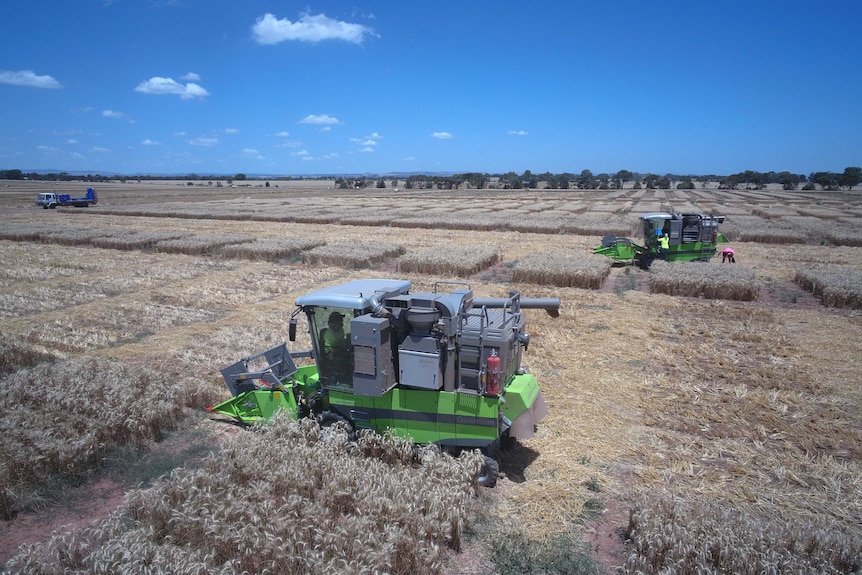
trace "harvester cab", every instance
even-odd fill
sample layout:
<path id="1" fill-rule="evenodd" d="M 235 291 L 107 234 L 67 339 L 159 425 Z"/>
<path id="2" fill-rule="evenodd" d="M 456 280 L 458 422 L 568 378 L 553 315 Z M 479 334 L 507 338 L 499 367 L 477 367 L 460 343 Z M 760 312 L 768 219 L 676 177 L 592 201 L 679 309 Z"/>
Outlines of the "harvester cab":
<path id="1" fill-rule="evenodd" d="M 607 256 L 617 261 L 627 263 L 635 263 L 644 268 L 648 268 L 654 259 L 659 258 L 659 240 L 664 234 L 668 236 L 667 261 L 707 261 L 716 254 L 718 243 L 727 242 L 726 238 L 718 231 L 719 225 L 725 221 L 725 216 L 715 215 L 667 213 L 658 212 L 644 214 L 640 216 L 644 237 L 644 245 L 640 245 L 627 238 L 621 238 L 611 235 L 604 237 L 600 246 L 593 249 L 594 253 Z"/>
<path id="2" fill-rule="evenodd" d="M 536 379 L 521 368 L 521 359 L 531 340 L 525 331 L 524 309 L 542 309 L 557 317 L 560 303 L 558 298 L 523 298 L 515 290 L 506 298 L 475 298 L 469 284 L 457 282 L 437 282 L 429 293 L 410 293 L 411 283 L 403 280 L 363 279 L 324 288 L 299 297 L 289 325 L 289 340 L 295 341 L 298 315 L 306 315 L 312 350 L 291 354 L 283 344 L 221 370 L 233 397 L 210 409 L 246 424 L 267 419 L 280 407 L 293 417 L 314 416 L 322 425 L 342 421 L 353 430 L 370 429 L 382 433 L 388 429 L 419 444 L 433 443 L 450 449 L 479 448 L 486 453 L 486 484 L 494 484 L 497 466 L 489 455 L 504 437 L 530 438 L 547 410 Z M 316 363 L 296 368 L 293 358 L 312 357 Z M 256 370 L 250 368 L 255 358 L 264 364 Z M 439 291 L 444 285 L 455 289 Z"/>

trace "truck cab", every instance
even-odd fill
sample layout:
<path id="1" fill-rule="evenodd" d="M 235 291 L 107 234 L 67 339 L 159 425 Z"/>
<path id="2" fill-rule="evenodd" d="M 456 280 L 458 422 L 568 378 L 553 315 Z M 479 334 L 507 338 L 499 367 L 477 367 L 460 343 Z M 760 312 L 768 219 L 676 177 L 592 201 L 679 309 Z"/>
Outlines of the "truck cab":
<path id="1" fill-rule="evenodd" d="M 59 202 L 57 194 L 53 192 L 46 192 L 42 193 L 39 193 L 36 202 L 37 205 L 42 207 L 45 209 L 51 209 L 56 208 L 59 204 Z"/>

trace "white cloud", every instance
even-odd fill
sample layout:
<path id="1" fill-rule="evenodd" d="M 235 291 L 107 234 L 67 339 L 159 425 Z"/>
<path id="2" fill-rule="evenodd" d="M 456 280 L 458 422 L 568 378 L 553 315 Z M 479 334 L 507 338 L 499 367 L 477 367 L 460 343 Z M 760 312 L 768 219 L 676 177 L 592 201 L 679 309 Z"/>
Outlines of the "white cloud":
<path id="1" fill-rule="evenodd" d="M 121 119 L 125 117 L 125 113 L 115 111 L 108 109 L 103 110 L 101 115 L 104 117 L 116 119 Z"/>
<path id="2" fill-rule="evenodd" d="M 355 143 L 361 146 L 374 146 L 378 145 L 378 141 L 382 139 L 382 136 L 377 132 L 375 132 L 370 135 L 359 138 L 350 138 L 349 142 Z"/>
<path id="3" fill-rule="evenodd" d="M 104 153 L 108 153 L 112 151 L 108 148 L 96 146 L 90 148 L 89 151 L 93 152 Z"/>
<path id="4" fill-rule="evenodd" d="M 365 153 L 369 153 L 374 152 L 374 148 L 370 147 L 366 147 L 361 149 L 358 151 Z"/>
<path id="5" fill-rule="evenodd" d="M 266 159 L 258 150 L 250 148 L 242 149 L 241 156 L 247 157 L 259 160 L 264 160 Z"/>
<path id="6" fill-rule="evenodd" d="M 146 139 L 141 142 L 142 145 L 149 146 L 154 146 L 159 145 L 159 142 L 148 139 Z"/>
<path id="7" fill-rule="evenodd" d="M 313 15 L 307 14 L 302 14 L 297 22 L 293 22 L 288 19 L 279 19 L 267 12 L 263 17 L 258 18 L 252 28 L 253 39 L 260 44 L 275 44 L 289 40 L 308 42 L 318 42 L 326 40 L 341 40 L 353 43 L 360 44 L 364 41 L 366 35 L 376 35 L 373 30 L 362 25 L 339 21 L 328 17 L 324 14 Z"/>
<path id="8" fill-rule="evenodd" d="M 239 129 L 233 128 L 227 128 L 223 131 L 228 134 L 237 134 L 239 133 Z"/>
<path id="9" fill-rule="evenodd" d="M 302 141 L 290 140 L 288 141 L 282 142 L 276 145 L 276 147 L 283 148 L 294 148 L 298 147 L 302 145 Z"/>
<path id="10" fill-rule="evenodd" d="M 291 153 L 291 156 L 301 156 L 305 157 L 309 156 L 309 152 L 304 149 L 302 150 Z"/>
<path id="11" fill-rule="evenodd" d="M 322 125 L 328 125 L 339 124 L 342 122 L 335 117 L 325 114 L 319 115 L 311 114 L 300 120 L 299 124 Z"/>
<path id="12" fill-rule="evenodd" d="M 218 145 L 219 141 L 217 138 L 209 137 L 201 137 L 188 141 L 192 145 L 207 147 Z"/>
<path id="13" fill-rule="evenodd" d="M 39 88 L 57 89 L 62 87 L 58 81 L 49 75 L 37 75 L 33 72 L 29 70 L 19 71 L 10 71 L 0 70 L 0 83 L 14 85 Z"/>
<path id="14" fill-rule="evenodd" d="M 431 135 L 432 138 L 441 139 L 450 139 L 452 138 L 452 134 L 448 132 L 433 132 Z"/>
<path id="15" fill-rule="evenodd" d="M 42 152 L 54 153 L 59 151 L 58 149 L 52 146 L 43 145 L 39 145 L 35 147 L 37 148 L 36 149 Z"/>
<path id="16" fill-rule="evenodd" d="M 413 156 L 409 156 L 404 158 L 404 161 L 415 161 L 416 158 Z"/>
<path id="17" fill-rule="evenodd" d="M 198 74 L 193 72 L 190 72 L 180 77 L 181 80 L 184 80 L 192 82 L 198 82 L 202 79 L 201 78 Z"/>
<path id="18" fill-rule="evenodd" d="M 290 135 L 290 133 L 286 131 L 283 131 L 276 133 L 275 136 L 280 137 L 289 137 Z"/>
<path id="19" fill-rule="evenodd" d="M 67 139 L 66 143 L 72 145 L 74 145 L 78 143 L 78 141 L 74 139 Z"/>
<path id="20" fill-rule="evenodd" d="M 529 133 L 523 130 L 510 130 L 506 133 L 509 135 L 520 136 L 524 136 L 528 134 Z"/>
<path id="21" fill-rule="evenodd" d="M 181 99 L 203 98 L 209 95 L 209 92 L 200 86 L 194 83 L 181 84 L 171 78 L 153 77 L 141 83 L 135 89 L 136 92 L 157 95 L 179 95 Z"/>

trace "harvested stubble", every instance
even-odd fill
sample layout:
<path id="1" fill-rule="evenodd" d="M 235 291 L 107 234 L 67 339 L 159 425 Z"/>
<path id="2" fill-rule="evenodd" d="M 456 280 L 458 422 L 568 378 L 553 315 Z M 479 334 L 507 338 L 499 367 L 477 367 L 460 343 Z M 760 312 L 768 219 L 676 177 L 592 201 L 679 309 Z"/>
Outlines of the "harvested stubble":
<path id="1" fill-rule="evenodd" d="M 366 268 L 382 262 L 387 259 L 394 258 L 404 254 L 406 249 L 403 245 L 369 240 L 362 241 L 338 242 L 320 246 L 302 253 L 302 263 L 316 265 L 330 265 L 347 268 Z"/>
<path id="2" fill-rule="evenodd" d="M 505 229 L 509 220 L 504 216 L 503 212 L 489 212 L 471 215 L 445 211 L 437 214 L 427 213 L 420 216 L 404 217 L 395 219 L 390 222 L 391 226 L 411 228 L 426 228 L 460 230 L 473 230 L 488 231 Z"/>
<path id="3" fill-rule="evenodd" d="M 752 214 L 767 219 L 772 219 L 800 215 L 797 210 L 776 206 L 770 206 L 768 207 L 756 207 L 752 209 Z"/>
<path id="4" fill-rule="evenodd" d="M 54 357 L 37 349 L 29 344 L 24 343 L 19 340 L 0 334 L 0 377 L 7 374 L 22 368 L 33 366 L 42 362 L 51 361 Z"/>
<path id="5" fill-rule="evenodd" d="M 38 223 L 29 223 L 7 222 L 0 229 L 0 240 L 23 241 L 37 241 L 50 230 L 44 224 Z"/>
<path id="6" fill-rule="evenodd" d="M 823 235 L 824 239 L 833 244 L 838 245 L 859 247 L 862 246 L 862 234 L 858 227 L 858 221 L 852 222 L 842 222 L 823 230 Z"/>
<path id="7" fill-rule="evenodd" d="M 129 250 L 141 250 L 152 249 L 155 244 L 163 241 L 174 240 L 193 235 L 187 232 L 157 231 L 131 231 L 126 234 L 93 238 L 91 243 L 96 247 L 106 249 Z"/>
<path id="8" fill-rule="evenodd" d="M 158 241 L 153 247 L 155 251 L 166 253 L 184 254 L 191 255 L 202 255 L 211 254 L 229 244 L 237 244 L 251 242 L 256 238 L 250 236 L 234 234 L 202 234 L 170 240 Z"/>
<path id="9" fill-rule="evenodd" d="M 679 296 L 746 301 L 754 301 L 757 297 L 761 288 L 754 271 L 741 265 L 711 265 L 701 262 L 667 262 L 659 260 L 652 264 L 650 271 L 649 284 L 651 292 Z"/>
<path id="10" fill-rule="evenodd" d="M 816 217 L 823 219 L 836 220 L 840 217 L 846 215 L 846 212 L 840 210 L 820 207 L 804 207 L 800 206 L 797 210 L 800 215 Z"/>
<path id="11" fill-rule="evenodd" d="M 609 211 L 605 212 L 598 212 L 592 211 L 587 213 L 579 214 L 572 216 L 571 220 L 563 225 L 563 232 L 580 235 L 603 236 L 610 234 L 625 237 L 638 230 L 640 224 L 637 216 L 630 214 L 623 215 Z"/>
<path id="12" fill-rule="evenodd" d="M 500 261 L 500 256 L 496 248 L 484 246 L 450 246 L 443 248 L 431 248 L 415 253 L 408 253 L 398 259 L 398 269 L 403 272 L 414 272 L 428 274 L 466 276 L 474 274 L 494 265 Z"/>
<path id="13" fill-rule="evenodd" d="M 508 229 L 524 233 L 555 234 L 559 234 L 571 220 L 571 216 L 560 215 L 559 213 L 536 213 L 514 214 L 508 224 Z"/>
<path id="14" fill-rule="evenodd" d="M 624 567 L 624 573 L 663 573 L 670 574 L 711 573 L 731 573 L 741 575 L 759 575 L 765 573 L 792 573 L 805 575 L 848 574 L 857 572 L 862 564 L 862 542 L 827 520 L 802 525 L 796 518 L 767 521 L 753 513 L 740 511 L 720 500 L 688 503 L 664 498 L 644 501 L 632 511 L 626 535 L 632 546 L 632 551 Z M 697 541 L 692 541 L 691 532 L 697 533 Z"/>
<path id="15" fill-rule="evenodd" d="M 31 496 L 31 490 L 54 474 L 72 476 L 99 465 L 106 449 L 122 444 L 137 443 L 158 437 L 167 429 L 172 429 L 181 413 L 188 390 L 158 373 L 140 366 L 131 366 L 99 358 L 87 357 L 20 369 L 0 379 L 0 395 L 4 416 L 0 422 L 0 459 L 5 463 L 0 469 L 0 518 L 9 519 L 19 512 Z"/>
<path id="16" fill-rule="evenodd" d="M 562 287 L 575 287 L 587 289 L 599 289 L 610 273 L 612 262 L 608 258 L 589 254 L 536 252 L 518 260 L 515 264 L 513 270 L 513 281 Z"/>
<path id="17" fill-rule="evenodd" d="M 651 364 L 657 369 L 643 388 L 640 401 L 650 440 L 636 447 L 639 456 L 633 472 L 644 481 L 637 489 L 645 499 L 635 505 L 632 540 L 638 539 L 626 573 L 747 573 L 751 572 L 854 573 L 854 569 L 838 569 L 844 559 L 861 566 L 859 517 L 862 512 L 862 485 L 859 481 L 860 423 L 857 376 L 834 359 L 858 354 L 860 339 L 849 337 L 847 342 L 834 340 L 836 322 L 827 321 L 787 331 L 787 314 L 763 308 L 724 302 L 671 301 L 672 308 L 654 310 L 652 317 L 681 318 L 656 323 L 649 333 Z M 782 557 L 788 567 L 749 571 L 745 564 L 760 566 Z M 703 559 L 705 551 L 712 562 L 696 570 L 686 562 Z M 657 491 L 674 503 L 656 503 Z M 810 314 L 794 312 L 793 319 L 810 318 Z M 816 560 L 822 570 L 805 565 Z M 829 541 L 829 548 L 818 549 L 819 543 Z M 739 568 L 728 566 L 731 559 Z"/>
<path id="18" fill-rule="evenodd" d="M 794 281 L 804 289 L 819 297 L 825 306 L 832 307 L 862 309 L 862 273 L 841 266 L 829 266 L 801 269 L 796 271 Z"/>
<path id="19" fill-rule="evenodd" d="M 280 415 L 264 426 L 228 439 L 222 451 L 204 460 L 202 469 L 177 469 L 150 488 L 128 493 L 126 505 L 97 526 L 56 536 L 40 544 L 25 548 L 6 565 L 18 573 L 58 573 L 64 571 L 99 573 L 133 571 L 158 556 L 158 572 L 322 574 L 341 573 L 436 574 L 442 571 L 445 547 L 458 548 L 475 492 L 481 459 L 477 452 L 467 452 L 456 460 L 430 447 L 416 452 L 409 441 L 365 433 L 352 445 L 343 427 L 321 429 L 310 419 L 293 422 Z M 64 557 L 63 566 L 56 565 L 55 557 Z"/>
<path id="20" fill-rule="evenodd" d="M 807 230 L 795 228 L 793 224 L 776 219 L 768 220 L 758 216 L 735 216 L 728 219 L 722 228 L 722 232 L 725 236 L 734 241 L 743 241 L 778 244 L 805 243 L 811 239 Z"/>
<path id="21" fill-rule="evenodd" d="M 221 248 L 220 253 L 227 257 L 239 258 L 253 260 L 261 260 L 274 261 L 294 258 L 304 251 L 324 245 L 325 241 L 320 239 L 300 238 L 289 237 L 287 238 L 260 238 L 251 242 L 228 245 Z"/>
<path id="22" fill-rule="evenodd" d="M 32 322 L 27 335 L 28 340 L 58 351 L 82 353 L 102 348 L 111 347 L 134 341 L 172 327 L 204 322 L 210 322 L 218 318 L 219 312 L 213 308 L 187 307 L 157 303 L 120 302 L 109 306 L 97 306 L 91 309 L 79 310 L 79 314 L 58 317 L 50 322 Z M 195 305 L 202 305 L 199 300 Z"/>

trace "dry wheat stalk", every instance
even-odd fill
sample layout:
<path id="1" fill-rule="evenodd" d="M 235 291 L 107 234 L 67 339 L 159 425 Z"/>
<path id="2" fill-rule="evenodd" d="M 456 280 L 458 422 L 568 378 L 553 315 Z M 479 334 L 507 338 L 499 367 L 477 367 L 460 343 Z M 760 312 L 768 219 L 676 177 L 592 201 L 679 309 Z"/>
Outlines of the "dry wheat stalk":
<path id="1" fill-rule="evenodd" d="M 366 268 L 385 260 L 397 257 L 405 253 L 404 245 L 370 240 L 360 240 L 358 241 L 343 241 L 320 246 L 306 251 L 302 255 L 302 263 L 317 265 L 332 265 L 347 268 Z"/>
<path id="2" fill-rule="evenodd" d="M 577 287 L 587 289 L 599 289 L 610 273 L 611 261 L 607 258 L 590 254 L 536 252 L 516 261 L 513 270 L 513 281 L 567 287 Z"/>
<path id="3" fill-rule="evenodd" d="M 827 267 L 816 267 L 796 270 L 794 281 L 808 291 L 821 298 L 824 304 L 829 307 L 838 307 L 856 309 L 862 308 L 862 274 L 855 270 L 839 266 L 831 266 Z"/>
<path id="4" fill-rule="evenodd" d="M 740 265 L 711 265 L 700 262 L 678 262 L 670 263 L 659 260 L 652 264 L 649 280 L 650 290 L 654 293 L 692 297 L 703 297 L 709 299 L 723 299 L 749 301 L 756 299 L 761 289 L 753 270 Z"/>
<path id="5" fill-rule="evenodd" d="M 407 253 L 398 260 L 399 269 L 404 272 L 415 272 L 428 274 L 466 276 L 474 274 L 497 263 L 501 259 L 496 248 L 485 246 L 449 246 L 443 248 L 433 248 L 414 253 Z"/>
<path id="6" fill-rule="evenodd" d="M 311 420 L 292 421 L 278 416 L 268 424 L 229 440 L 221 452 L 206 459 L 202 470 L 177 469 L 150 488 L 128 493 L 126 508 L 92 528 L 64 533 L 22 551 L 7 564 L 22 573 L 45 572 L 58 558 L 61 568 L 91 572 L 135 570 L 137 565 L 158 556 L 160 568 L 168 572 L 268 572 L 290 574 L 361 573 L 440 574 L 444 548 L 459 546 L 482 460 L 476 452 L 454 459 L 433 448 L 416 451 L 408 440 L 389 435 L 382 437 L 363 432 L 357 444 L 350 443 L 345 427 L 320 428 Z"/>

